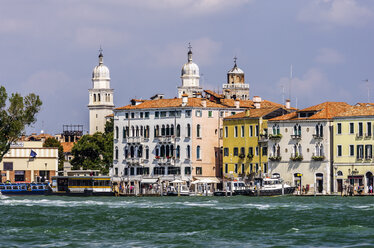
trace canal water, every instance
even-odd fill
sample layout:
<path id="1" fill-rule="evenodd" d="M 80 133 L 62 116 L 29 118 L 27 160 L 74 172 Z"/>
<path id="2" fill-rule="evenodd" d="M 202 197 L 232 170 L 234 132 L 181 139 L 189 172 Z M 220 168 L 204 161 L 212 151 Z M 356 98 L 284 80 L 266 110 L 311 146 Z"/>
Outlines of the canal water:
<path id="1" fill-rule="evenodd" d="M 152 247 L 290 247 L 374 247 L 374 197 L 251 197 L 120 197 L 70 197 L 50 196 L 6 197 L 2 196 L 0 200 L 0 214 L 1 226 L 0 247 Z"/>

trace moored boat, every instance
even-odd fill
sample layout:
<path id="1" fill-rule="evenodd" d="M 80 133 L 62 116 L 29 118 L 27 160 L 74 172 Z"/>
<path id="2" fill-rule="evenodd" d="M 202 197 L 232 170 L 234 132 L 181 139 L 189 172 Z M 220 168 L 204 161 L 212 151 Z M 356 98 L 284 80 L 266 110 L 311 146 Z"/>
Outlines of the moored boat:
<path id="1" fill-rule="evenodd" d="M 0 191 L 2 195 L 43 195 L 48 194 L 51 190 L 51 189 L 47 183 L 0 183 Z"/>
<path id="2" fill-rule="evenodd" d="M 252 196 L 267 196 L 286 195 L 293 194 L 295 190 L 295 187 L 293 187 L 283 182 L 282 179 L 278 178 L 257 178 L 255 182 L 255 187 L 251 189 L 250 194 Z"/>
<path id="3" fill-rule="evenodd" d="M 112 188 L 111 177 L 105 176 L 53 176 L 52 179 L 52 194 L 57 195 L 70 195 L 75 196 L 73 195 L 79 196 L 83 195 L 84 196 L 110 196 L 114 195 Z"/>

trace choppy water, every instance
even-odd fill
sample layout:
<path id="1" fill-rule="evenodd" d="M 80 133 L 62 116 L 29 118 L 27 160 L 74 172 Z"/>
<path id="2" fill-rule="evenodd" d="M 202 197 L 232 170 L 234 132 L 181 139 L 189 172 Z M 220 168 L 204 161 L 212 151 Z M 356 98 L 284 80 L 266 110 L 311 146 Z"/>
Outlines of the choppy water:
<path id="1" fill-rule="evenodd" d="M 1 197 L 0 202 L 0 217 L 1 223 L 0 247 L 84 247 L 224 247 L 287 247 L 291 246 L 304 247 L 367 247 L 374 246 L 374 197 L 355 197 L 351 198 L 333 197 L 269 197 L 265 198 L 233 197 L 156 197 L 152 198 L 76 197 L 42 196 L 19 197 Z"/>

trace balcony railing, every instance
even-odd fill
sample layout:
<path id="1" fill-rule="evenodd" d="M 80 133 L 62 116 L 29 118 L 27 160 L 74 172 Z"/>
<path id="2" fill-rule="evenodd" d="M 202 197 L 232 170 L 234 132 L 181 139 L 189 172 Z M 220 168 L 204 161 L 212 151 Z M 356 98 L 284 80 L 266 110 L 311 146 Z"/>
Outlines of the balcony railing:
<path id="1" fill-rule="evenodd" d="M 325 156 L 323 155 L 315 155 L 313 152 L 312 156 L 312 160 L 317 161 L 321 161 L 325 160 Z"/>
<path id="2" fill-rule="evenodd" d="M 144 162 L 143 158 L 126 158 L 125 160 L 127 164 L 131 164 L 135 165 L 140 164 Z"/>
<path id="3" fill-rule="evenodd" d="M 280 161 L 282 159 L 281 156 L 269 156 L 269 160 L 272 161 Z"/>
<path id="4" fill-rule="evenodd" d="M 369 133 L 365 133 L 365 139 L 370 139 L 372 136 L 371 132 L 369 135 Z"/>
<path id="5" fill-rule="evenodd" d="M 268 142 L 268 135 L 264 134 L 260 134 L 258 142 L 262 142 L 260 143 L 264 142 Z"/>
<path id="6" fill-rule="evenodd" d="M 161 143 L 169 143 L 173 142 L 174 138 L 174 136 L 158 136 L 160 137 L 156 137 L 158 138 L 158 142 Z"/>
<path id="7" fill-rule="evenodd" d="M 361 133 L 357 133 L 356 135 L 356 139 L 360 139 L 363 138 L 363 134 Z"/>
<path id="8" fill-rule="evenodd" d="M 323 139 L 323 135 L 319 134 L 313 134 L 313 138 L 316 139 Z"/>
<path id="9" fill-rule="evenodd" d="M 291 137 L 293 139 L 301 139 L 301 134 L 292 134 Z"/>
<path id="10" fill-rule="evenodd" d="M 281 139 L 282 138 L 282 134 L 269 134 L 269 139 Z"/>
<path id="11" fill-rule="evenodd" d="M 223 89 L 239 89 L 237 88 L 245 90 L 249 89 L 249 85 L 247 84 L 223 84 Z"/>
<path id="12" fill-rule="evenodd" d="M 303 156 L 298 154 L 292 154 L 290 158 L 290 160 L 295 161 L 302 161 L 303 160 Z"/>

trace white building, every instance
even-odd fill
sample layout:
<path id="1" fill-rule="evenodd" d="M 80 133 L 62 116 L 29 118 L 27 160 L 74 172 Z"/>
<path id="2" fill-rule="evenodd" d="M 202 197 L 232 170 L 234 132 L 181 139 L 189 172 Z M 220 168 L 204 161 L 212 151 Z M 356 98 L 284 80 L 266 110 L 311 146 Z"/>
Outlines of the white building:
<path id="1" fill-rule="evenodd" d="M 284 180 L 295 186 L 305 187 L 308 193 L 318 193 L 327 194 L 331 193 L 332 182 L 333 152 L 331 148 L 332 138 L 331 128 L 333 124 L 332 118 L 339 113 L 345 111 L 351 106 L 346 103 L 342 102 L 327 102 L 304 109 L 282 116 L 271 119 L 268 122 L 269 137 L 268 148 L 268 156 L 269 173 L 273 175 L 278 175 Z"/>
<path id="2" fill-rule="evenodd" d="M 99 60 L 99 64 L 93 69 L 92 78 L 92 87 L 89 91 L 89 102 L 88 106 L 89 110 L 89 134 L 93 134 L 96 132 L 104 132 L 105 125 L 106 121 L 105 117 L 113 113 L 114 104 L 113 103 L 113 89 L 110 88 L 110 75 L 108 67 L 103 64 L 103 55 L 100 49 Z"/>

